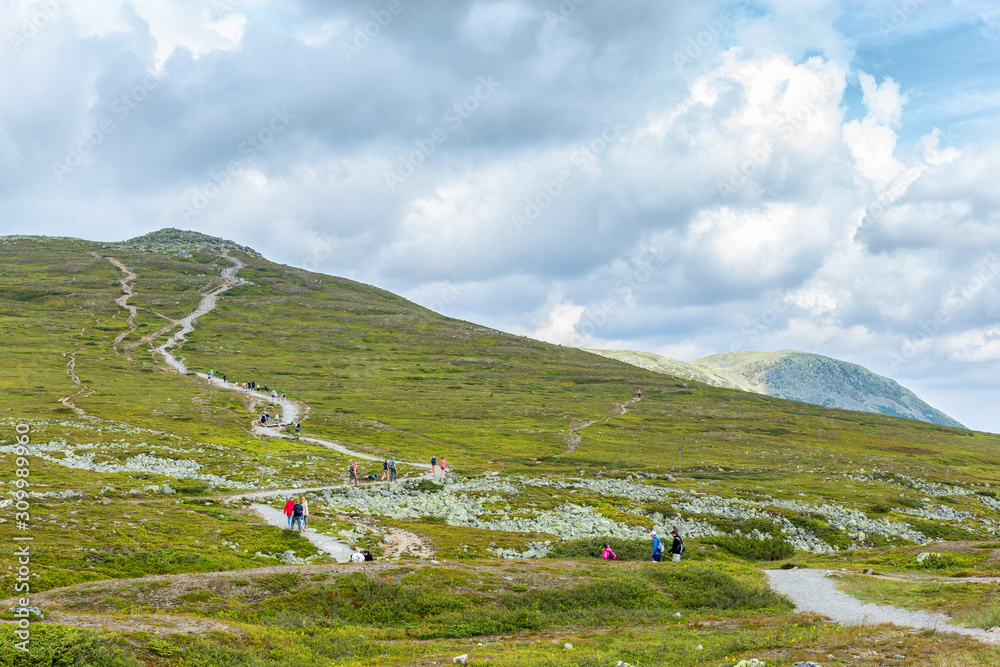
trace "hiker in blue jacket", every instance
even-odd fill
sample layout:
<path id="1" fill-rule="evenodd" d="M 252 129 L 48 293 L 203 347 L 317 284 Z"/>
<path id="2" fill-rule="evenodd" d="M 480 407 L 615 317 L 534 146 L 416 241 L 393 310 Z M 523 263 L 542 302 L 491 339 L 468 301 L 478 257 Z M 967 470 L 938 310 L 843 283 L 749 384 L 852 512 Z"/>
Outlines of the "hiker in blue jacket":
<path id="1" fill-rule="evenodd" d="M 664 545 L 663 540 L 659 539 L 656 532 L 652 531 L 649 536 L 653 539 L 653 546 L 652 561 L 657 562 L 661 562 L 662 555 L 664 551 Z"/>

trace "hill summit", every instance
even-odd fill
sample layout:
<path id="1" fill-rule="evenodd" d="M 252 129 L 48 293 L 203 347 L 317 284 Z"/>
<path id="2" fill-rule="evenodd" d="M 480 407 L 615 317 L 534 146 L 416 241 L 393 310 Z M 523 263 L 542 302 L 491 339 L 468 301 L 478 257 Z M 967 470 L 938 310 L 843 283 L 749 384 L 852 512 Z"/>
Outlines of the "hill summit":
<path id="1" fill-rule="evenodd" d="M 108 249 L 137 252 L 168 253 L 188 253 L 197 251 L 218 252 L 222 250 L 238 250 L 257 258 L 264 258 L 261 254 L 252 248 L 238 244 L 229 240 L 198 232 L 173 228 L 166 228 L 124 241 L 108 244 Z"/>
<path id="2" fill-rule="evenodd" d="M 725 388 L 736 389 L 828 407 L 868 412 L 919 420 L 942 425 L 962 427 L 959 422 L 923 401 L 912 392 L 893 380 L 877 374 L 859 365 L 816 354 L 792 350 L 772 352 L 738 352 L 710 355 L 691 362 L 683 362 L 647 352 L 588 350 L 594 353 L 658 372 Z"/>

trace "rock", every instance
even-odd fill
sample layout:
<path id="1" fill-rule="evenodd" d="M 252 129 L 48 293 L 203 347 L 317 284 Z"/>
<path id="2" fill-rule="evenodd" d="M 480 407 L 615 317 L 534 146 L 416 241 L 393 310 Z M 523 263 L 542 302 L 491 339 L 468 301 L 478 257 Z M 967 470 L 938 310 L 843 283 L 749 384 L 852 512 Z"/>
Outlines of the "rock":
<path id="1" fill-rule="evenodd" d="M 751 658 L 750 659 L 742 660 L 733 667 L 766 667 L 764 662 L 755 658 Z"/>
<path id="2" fill-rule="evenodd" d="M 106 493 L 115 493 L 116 489 L 114 487 L 108 486 L 103 486 L 97 494 L 102 495 Z"/>
<path id="3" fill-rule="evenodd" d="M 163 484 L 159 491 L 162 494 L 171 494 L 176 493 L 175 489 L 174 489 L 168 484 Z"/>
<path id="4" fill-rule="evenodd" d="M 44 620 L 45 616 L 41 609 L 37 607 L 13 607 L 7 610 L 7 611 L 20 617 L 21 618 L 26 618 L 32 615 L 36 616 L 40 620 Z"/>
<path id="5" fill-rule="evenodd" d="M 453 658 L 452 661 L 453 664 L 465 664 L 468 658 L 468 654 L 463 654 Z"/>
<path id="6" fill-rule="evenodd" d="M 987 630 L 985 631 L 988 633 L 1000 633 L 1000 626 L 994 626 Z"/>
<path id="7" fill-rule="evenodd" d="M 564 645 L 564 649 L 571 650 L 573 649 L 573 647 L 572 643 L 565 643 Z"/>
<path id="8" fill-rule="evenodd" d="M 697 650 L 702 650 L 704 649 L 703 645 L 699 644 L 696 647 Z"/>
<path id="9" fill-rule="evenodd" d="M 674 617 L 679 618 L 682 616 L 680 612 L 676 612 L 674 615 Z"/>
<path id="10" fill-rule="evenodd" d="M 823 667 L 819 664 L 811 661 L 800 661 L 793 664 L 792 667 Z"/>
<path id="11" fill-rule="evenodd" d="M 298 565 L 306 564 L 306 560 L 295 556 L 295 550 L 286 550 L 280 557 L 281 561 L 287 564 L 291 564 Z"/>

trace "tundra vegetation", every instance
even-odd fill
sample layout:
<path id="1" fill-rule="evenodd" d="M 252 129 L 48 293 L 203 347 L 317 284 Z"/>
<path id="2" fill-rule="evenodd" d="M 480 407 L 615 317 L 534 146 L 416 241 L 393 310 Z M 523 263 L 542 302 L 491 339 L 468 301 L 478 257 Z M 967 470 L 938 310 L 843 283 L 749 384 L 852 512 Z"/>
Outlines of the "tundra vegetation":
<path id="1" fill-rule="evenodd" d="M 468 653 L 470 665 L 731 665 L 753 656 L 775 666 L 808 659 L 823 664 L 1000 665 L 998 649 L 963 637 L 884 626 L 843 628 L 815 615 L 793 614 L 790 603 L 766 587 L 763 567 L 838 567 L 857 573 L 840 584 L 861 598 L 948 613 L 973 628 L 997 625 L 995 592 L 1000 569 L 999 437 L 990 434 L 874 414 L 837 410 L 673 378 L 574 349 L 552 345 L 444 317 L 379 288 L 273 263 L 249 249 L 201 235 L 167 230 L 119 244 L 32 237 L 0 237 L 0 393 L 0 482 L 0 585 L 7 593 L 4 611 L 17 605 L 16 537 L 31 534 L 30 599 L 47 617 L 31 623 L 30 654 L 22 653 L 11 622 L 0 632 L 0 665 L 431 665 Z M 337 564 L 300 534 L 266 525 L 243 495 L 262 488 L 310 497 L 310 527 L 379 556 L 375 564 Z M 368 462 L 305 440 L 266 437 L 252 427 L 271 406 L 259 397 L 215 387 L 193 373 L 212 370 L 284 392 L 303 407 L 303 434 L 379 458 Z M 242 283 L 225 291 L 177 350 L 190 374 L 173 373 L 154 352 L 231 265 L 224 253 L 243 261 Z M 16 426 L 29 426 L 29 519 L 22 528 L 15 514 Z M 687 536 L 684 562 L 649 564 L 649 529 L 676 526 Z M 357 459 L 363 475 L 381 473 L 381 457 L 399 460 L 400 483 L 344 488 L 347 466 Z M 420 479 L 432 455 L 448 459 L 448 484 Z M 110 258 L 134 272 L 125 309 L 120 305 L 125 275 Z M 600 562 L 601 546 L 610 540 L 620 560 Z M 412 537 L 420 548 L 399 550 L 399 535 Z"/>

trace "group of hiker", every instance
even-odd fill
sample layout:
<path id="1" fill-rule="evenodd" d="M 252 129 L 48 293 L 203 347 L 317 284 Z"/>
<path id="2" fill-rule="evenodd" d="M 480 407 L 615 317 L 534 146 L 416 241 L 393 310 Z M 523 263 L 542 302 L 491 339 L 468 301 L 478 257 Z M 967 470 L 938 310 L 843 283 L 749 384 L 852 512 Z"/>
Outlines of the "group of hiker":
<path id="1" fill-rule="evenodd" d="M 233 384 L 236 388 L 248 391 L 262 392 L 265 394 L 270 394 L 271 401 L 278 401 L 279 395 L 276 390 L 272 389 L 266 384 L 261 385 L 255 381 L 248 382 L 234 382 Z M 260 425 L 267 427 L 274 427 L 283 426 L 280 415 L 272 415 L 268 412 L 264 412 L 260 418 Z M 228 384 L 227 375 L 221 374 L 213 369 L 209 369 L 207 374 L 209 379 L 217 378 L 222 380 L 222 382 Z M 295 422 L 295 436 L 299 437 L 301 430 L 301 422 Z M 286 395 L 283 391 L 280 395 L 281 402 L 286 400 Z"/>
<path id="2" fill-rule="evenodd" d="M 296 500 L 295 498 L 289 497 L 285 504 L 283 513 L 287 516 L 288 528 L 294 530 L 297 526 L 300 533 L 308 528 L 308 514 L 309 516 L 308 502 L 305 497 Z"/>
<path id="3" fill-rule="evenodd" d="M 676 528 L 671 531 L 673 539 L 670 550 L 673 562 L 679 562 L 685 550 L 685 545 Z M 665 542 L 657 536 L 656 531 L 651 531 L 650 536 L 653 540 L 652 562 L 661 562 L 665 547 Z M 618 557 L 609 544 L 603 544 L 602 560 L 616 560 Z"/>

